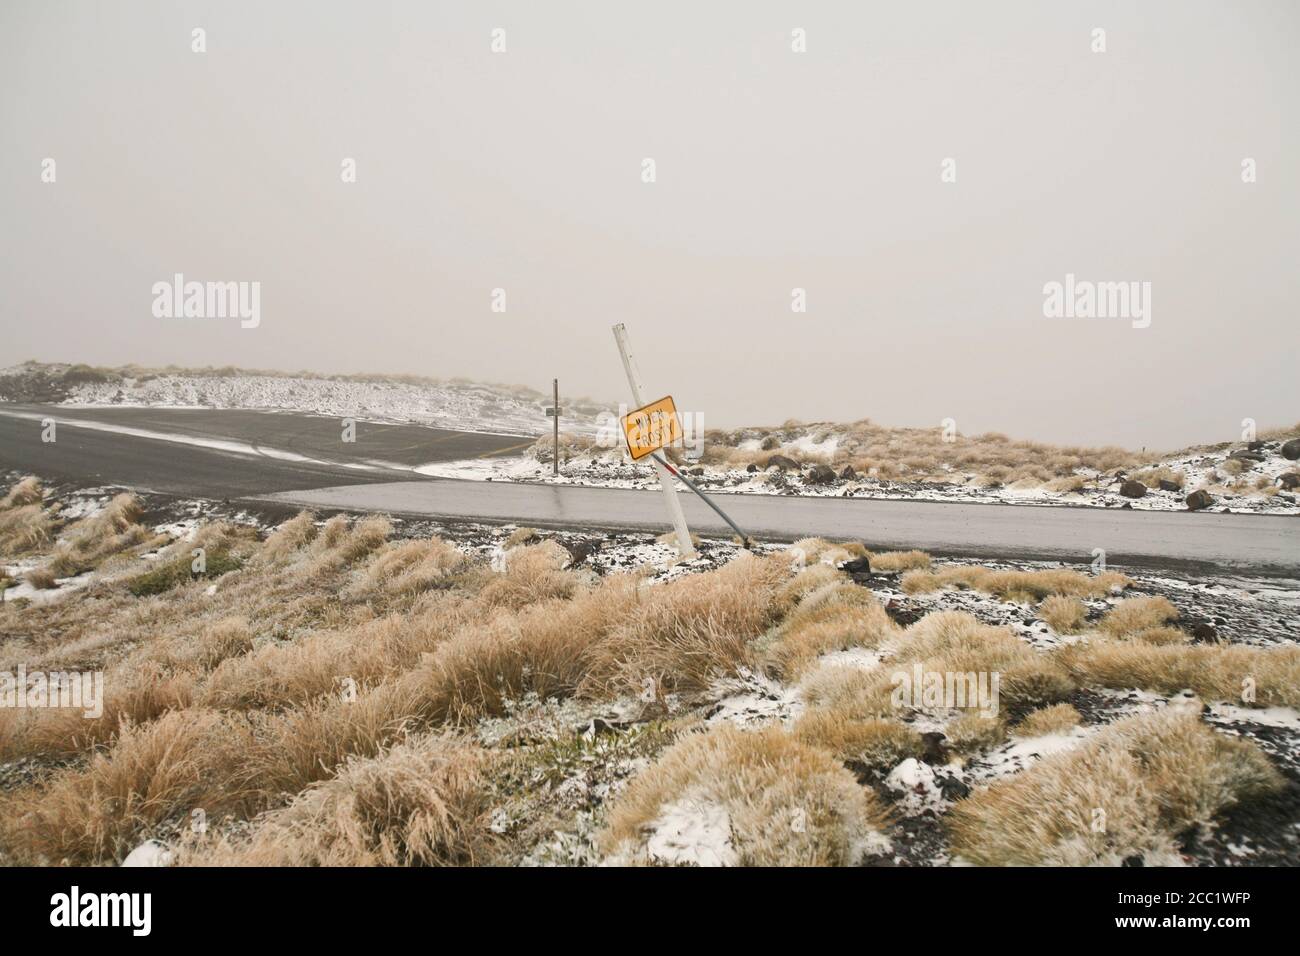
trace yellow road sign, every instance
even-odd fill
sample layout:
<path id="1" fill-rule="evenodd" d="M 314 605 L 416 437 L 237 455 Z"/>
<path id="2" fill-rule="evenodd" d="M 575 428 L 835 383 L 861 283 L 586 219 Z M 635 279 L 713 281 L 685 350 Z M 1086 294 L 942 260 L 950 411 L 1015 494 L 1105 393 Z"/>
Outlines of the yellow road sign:
<path id="1" fill-rule="evenodd" d="M 661 448 L 681 440 L 683 433 L 672 396 L 667 396 L 643 407 L 630 412 L 622 419 L 622 423 L 628 448 L 633 460 L 639 460 Z"/>

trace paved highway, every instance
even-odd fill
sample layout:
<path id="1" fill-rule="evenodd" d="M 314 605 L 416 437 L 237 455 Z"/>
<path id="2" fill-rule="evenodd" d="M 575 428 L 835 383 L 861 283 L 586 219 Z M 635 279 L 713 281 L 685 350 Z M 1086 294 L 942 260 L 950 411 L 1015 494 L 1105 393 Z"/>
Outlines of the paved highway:
<path id="1" fill-rule="evenodd" d="M 423 478 L 395 466 L 513 452 L 531 442 L 523 437 L 446 431 L 418 426 L 358 423 L 356 443 L 343 443 L 338 419 L 265 412 L 155 409 L 101 409 L 0 405 L 0 467 L 61 480 L 120 485 L 167 494 L 252 499 L 319 508 L 495 522 L 519 521 L 541 526 L 664 530 L 667 524 L 659 492 Z M 1095 548 L 1105 548 L 1109 564 L 1238 570 L 1300 578 L 1300 519 L 1291 517 L 1126 510 L 720 494 L 717 498 L 742 527 L 758 536 L 787 540 L 810 535 L 860 539 L 875 548 L 921 548 L 935 553 L 1024 560 L 1051 559 L 1088 562 Z M 692 528 L 707 533 L 729 533 L 717 517 L 683 488 L 682 499 Z M 46 444 L 40 439 L 42 416 L 59 421 L 56 443 Z"/>

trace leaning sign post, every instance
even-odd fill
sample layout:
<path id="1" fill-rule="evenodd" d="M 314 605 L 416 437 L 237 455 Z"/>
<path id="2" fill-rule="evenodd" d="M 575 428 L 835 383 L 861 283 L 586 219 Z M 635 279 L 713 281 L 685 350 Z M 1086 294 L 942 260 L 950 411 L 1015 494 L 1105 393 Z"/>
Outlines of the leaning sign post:
<path id="1" fill-rule="evenodd" d="M 644 397 L 644 390 L 629 350 L 625 325 L 620 323 L 613 328 L 634 398 L 639 407 L 629 412 L 621 421 L 630 456 L 635 460 L 651 457 L 658 473 L 669 513 L 676 531 L 681 555 L 686 559 L 695 556 L 688 528 L 670 476 L 677 477 L 727 523 L 739 536 L 743 546 L 749 547 L 752 541 L 731 519 L 688 478 L 674 467 L 659 451 L 683 438 L 680 420 L 672 396 L 667 396 L 647 404 Z"/>

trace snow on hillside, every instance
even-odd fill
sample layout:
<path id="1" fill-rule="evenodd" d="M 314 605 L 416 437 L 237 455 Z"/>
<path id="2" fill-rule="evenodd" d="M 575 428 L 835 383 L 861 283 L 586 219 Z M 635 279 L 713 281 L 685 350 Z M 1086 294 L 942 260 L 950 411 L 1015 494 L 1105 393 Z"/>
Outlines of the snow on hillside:
<path id="1" fill-rule="evenodd" d="M 129 375 L 91 371 L 79 376 L 65 366 L 28 364 L 0 371 L 0 399 L 15 401 L 51 401 L 77 407 L 130 406 L 277 410 L 378 421 L 420 424 L 468 431 L 539 436 L 551 427 L 545 413 L 550 397 L 532 389 L 456 381 L 417 380 L 253 374 L 170 373 Z M 597 408 L 589 402 L 565 399 L 566 430 L 579 433 L 593 431 Z"/>

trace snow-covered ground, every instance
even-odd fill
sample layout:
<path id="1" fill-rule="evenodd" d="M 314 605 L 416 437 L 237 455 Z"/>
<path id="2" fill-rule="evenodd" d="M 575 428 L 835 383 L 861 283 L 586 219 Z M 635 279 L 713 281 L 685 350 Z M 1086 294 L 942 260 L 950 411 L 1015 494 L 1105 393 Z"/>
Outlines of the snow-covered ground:
<path id="1" fill-rule="evenodd" d="M 1152 463 L 1148 468 L 1179 477 L 1172 485 L 1147 477 L 1150 484 L 1138 498 L 1120 492 L 1139 471 L 1075 469 L 1078 490 L 1057 490 L 1036 480 L 995 482 L 976 472 L 942 467 L 937 478 L 898 479 L 822 467 L 852 442 L 842 425 L 781 430 L 782 440 L 765 451 L 783 456 L 798 467 L 728 467 L 689 461 L 685 468 L 700 487 L 715 492 L 1172 510 L 1189 510 L 1188 493 L 1204 488 L 1211 497 L 1205 511 L 1300 515 L 1300 463 L 1282 455 L 1283 441 L 1227 444 L 1186 451 Z M 179 373 L 75 375 L 68 366 L 24 364 L 0 371 L 0 401 L 57 401 L 73 407 L 152 407 L 280 410 L 365 420 L 421 424 L 460 430 L 538 436 L 548 433 L 548 395 L 525 388 L 450 381 L 246 374 Z M 424 475 L 477 480 L 518 481 L 628 488 L 654 488 L 658 483 L 650 461 L 633 462 L 622 445 L 615 410 L 586 400 L 563 399 L 562 434 L 581 440 L 562 450 L 560 474 L 553 477 L 548 442 L 522 454 L 426 464 L 413 469 Z M 760 439 L 732 437 L 739 452 L 759 453 Z M 688 460 L 702 448 L 703 435 L 687 434 Z M 258 454 L 300 458 L 287 451 L 259 447 Z M 218 446 L 238 444 L 195 440 Z"/>
<path id="2" fill-rule="evenodd" d="M 39 368 L 61 404 L 77 407 L 154 407 L 279 410 L 364 420 L 420 424 L 468 431 L 539 436 L 549 428 L 544 409 L 551 404 L 549 396 L 532 389 L 458 381 L 425 381 L 240 374 L 225 375 L 163 374 L 63 384 L 59 376 L 68 367 L 23 365 L 0 370 L 0 400 L 31 401 L 39 397 L 30 386 L 34 368 Z M 597 409 L 588 401 L 564 399 L 566 427 L 578 434 L 594 432 Z"/>
<path id="3" fill-rule="evenodd" d="M 1280 443 L 1271 442 L 1264 461 L 1251 464 L 1250 478 L 1265 479 L 1274 492 L 1262 493 L 1262 489 L 1234 491 L 1219 486 L 1213 475 L 1229 461 L 1232 448 L 1178 456 L 1154 465 L 1183 473 L 1184 487 L 1173 491 L 1151 486 L 1141 498 L 1129 498 L 1119 493 L 1128 476 L 1081 470 L 1076 474 L 1085 482 L 1079 491 L 1055 491 L 1040 485 L 1020 484 L 989 486 L 980 482 L 977 475 L 954 473 L 949 481 L 902 481 L 860 476 L 815 482 L 810 468 L 749 470 L 694 464 L 682 466 L 694 482 L 706 491 L 730 493 L 1098 507 L 1175 511 L 1188 511 L 1187 492 L 1208 486 L 1213 500 L 1206 511 L 1300 515 L 1300 488 L 1281 492 L 1278 480 L 1281 475 L 1297 472 L 1299 463 L 1286 459 L 1279 453 Z M 569 454 L 562 462 L 559 476 L 553 476 L 551 464 L 526 453 L 518 456 L 433 463 L 415 469 L 424 475 L 475 480 L 518 481 L 641 489 L 658 488 L 656 473 L 648 462 L 634 463 L 621 448 Z M 799 454 L 793 443 L 778 451 L 799 462 Z"/>

